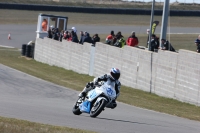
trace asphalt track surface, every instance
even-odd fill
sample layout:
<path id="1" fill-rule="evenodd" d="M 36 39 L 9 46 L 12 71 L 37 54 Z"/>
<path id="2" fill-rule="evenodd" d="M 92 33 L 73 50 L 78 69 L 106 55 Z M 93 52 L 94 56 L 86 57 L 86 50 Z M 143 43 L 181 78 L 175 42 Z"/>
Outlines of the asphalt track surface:
<path id="1" fill-rule="evenodd" d="M 16 47 L 17 48 L 21 48 L 22 46 L 22 44 L 27 44 L 29 41 L 34 40 L 35 40 L 36 36 L 36 31 L 35 33 L 37 26 L 35 25 L 16 25 L 12 24 L 14 25 L 0 25 L 0 45 Z M 124 34 L 131 34 L 131 31 L 135 31 L 137 36 L 137 34 L 146 34 L 146 30 L 150 27 L 148 26 L 111 26 L 93 25 L 68 25 L 68 28 L 72 28 L 70 27 L 75 26 L 78 31 L 78 38 L 79 36 L 79 32 L 82 31 L 86 31 L 90 33 L 92 37 L 95 33 L 102 34 L 109 34 L 111 30 L 114 30 L 116 34 L 116 32 L 121 31 L 123 35 Z M 171 27 L 170 29 L 170 33 L 181 33 L 185 34 L 192 33 L 194 34 L 199 33 L 199 28 L 181 27 Z M 162 28 L 158 27 L 157 26 L 155 34 L 160 33 L 161 29 Z M 11 40 L 8 40 L 8 36 L 9 32 L 11 35 Z"/>
<path id="2" fill-rule="evenodd" d="M 121 103 L 118 102 L 117 108 L 113 110 L 107 108 L 96 118 L 90 118 L 88 114 L 83 114 L 79 116 L 74 115 L 71 110 L 74 103 L 77 98 L 78 92 L 64 87 L 59 86 L 54 84 L 34 77 L 10 68 L 6 66 L 0 64 L 0 116 L 20 119 L 47 124 L 72 127 L 75 128 L 90 130 L 102 133 L 200 133 L 200 122 L 190 120 L 152 111 L 139 108 Z"/>

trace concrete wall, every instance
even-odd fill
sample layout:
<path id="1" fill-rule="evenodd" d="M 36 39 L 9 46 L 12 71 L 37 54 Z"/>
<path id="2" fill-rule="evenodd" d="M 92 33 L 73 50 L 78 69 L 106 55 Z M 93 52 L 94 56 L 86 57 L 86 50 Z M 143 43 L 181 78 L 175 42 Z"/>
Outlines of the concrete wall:
<path id="1" fill-rule="evenodd" d="M 96 47 L 92 47 L 91 44 L 86 43 L 82 45 L 71 42 L 66 41 L 60 42 L 45 38 L 43 39 L 37 39 L 35 49 L 35 60 L 52 65 L 58 66 L 70 70 L 80 73 L 84 74 L 88 74 L 92 76 L 98 76 L 108 72 L 113 67 L 118 67 L 121 71 L 121 75 L 120 80 L 123 85 L 150 92 L 154 93 L 158 95 L 179 100 L 185 102 L 191 103 L 200 106 L 200 54 L 193 52 L 185 50 L 181 50 L 177 53 L 166 51 L 158 51 L 158 53 L 153 53 L 149 51 L 127 46 L 123 48 L 119 48 L 111 46 L 101 43 L 97 43 Z"/>
<path id="2" fill-rule="evenodd" d="M 197 104 L 200 106 L 200 67 L 200 54 L 185 50 L 180 50 L 178 58 L 176 81 L 175 92 L 175 97 L 180 100 L 185 102 L 189 102 L 195 104 Z M 198 103 L 197 102 L 198 100 Z"/>
<path id="3" fill-rule="evenodd" d="M 75 71 L 76 72 L 84 74 L 88 74 L 89 73 L 90 65 L 90 57 L 91 45 L 89 44 L 81 45 L 76 43 L 64 41 L 62 42 L 57 41 L 46 38 L 42 39 L 38 39 L 36 40 L 35 53 L 35 60 L 51 65 L 62 67 L 66 69 Z"/>

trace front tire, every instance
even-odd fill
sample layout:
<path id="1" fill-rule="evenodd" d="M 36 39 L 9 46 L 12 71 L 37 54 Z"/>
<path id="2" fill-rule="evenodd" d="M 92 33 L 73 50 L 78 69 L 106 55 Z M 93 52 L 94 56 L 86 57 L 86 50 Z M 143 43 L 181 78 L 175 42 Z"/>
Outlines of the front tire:
<path id="1" fill-rule="evenodd" d="M 108 102 L 104 99 L 102 99 L 97 105 L 92 107 L 90 113 L 90 117 L 95 117 L 99 115 L 103 110 L 107 103 Z"/>
<path id="2" fill-rule="evenodd" d="M 83 103 L 82 102 L 82 100 L 83 99 L 79 98 L 78 99 L 73 107 L 72 112 L 76 115 L 78 115 L 82 114 L 82 113 L 79 108 L 79 104 Z"/>

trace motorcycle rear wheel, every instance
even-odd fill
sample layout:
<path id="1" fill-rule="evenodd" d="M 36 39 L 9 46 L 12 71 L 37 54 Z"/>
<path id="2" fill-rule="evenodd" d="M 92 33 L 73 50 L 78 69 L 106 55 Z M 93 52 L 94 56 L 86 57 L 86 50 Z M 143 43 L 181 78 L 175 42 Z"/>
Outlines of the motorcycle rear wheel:
<path id="1" fill-rule="evenodd" d="M 90 113 L 90 117 L 96 117 L 97 116 L 102 112 L 106 105 L 107 101 L 105 99 L 101 99 L 103 100 L 99 101 L 99 103 L 95 106 L 92 107 Z"/>
<path id="2" fill-rule="evenodd" d="M 75 115 L 79 115 L 82 114 L 82 113 L 79 108 L 79 104 L 83 103 L 82 102 L 81 98 L 78 98 L 78 99 L 73 107 L 72 111 Z"/>

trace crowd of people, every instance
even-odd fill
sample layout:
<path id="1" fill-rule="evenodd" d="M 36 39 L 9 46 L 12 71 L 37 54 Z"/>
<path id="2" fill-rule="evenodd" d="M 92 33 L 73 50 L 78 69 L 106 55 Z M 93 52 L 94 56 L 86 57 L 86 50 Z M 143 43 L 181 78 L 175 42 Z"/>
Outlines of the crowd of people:
<path id="1" fill-rule="evenodd" d="M 100 38 L 97 33 L 91 37 L 89 33 L 85 31 L 86 32 L 80 31 L 80 39 L 78 39 L 77 31 L 75 27 L 72 27 L 72 29 L 64 31 L 63 29 L 60 33 L 58 28 L 53 28 L 53 26 L 50 26 L 48 32 L 48 36 L 46 37 L 59 41 L 63 42 L 62 41 L 64 40 L 73 42 L 81 44 L 85 43 L 83 42 L 92 43 L 94 47 L 96 43 L 96 42 L 100 42 Z"/>
<path id="2" fill-rule="evenodd" d="M 100 42 L 100 38 L 98 34 L 95 34 L 91 37 L 89 33 L 87 32 L 80 31 L 80 39 L 78 39 L 77 31 L 75 27 L 73 27 L 69 30 L 59 32 L 58 28 L 54 28 L 51 26 L 48 31 L 48 38 L 51 38 L 55 40 L 61 41 L 66 40 L 66 41 L 70 41 L 84 45 L 84 42 L 91 43 L 93 47 L 94 45 L 95 47 L 96 42 Z M 115 34 L 113 30 L 112 30 L 108 36 L 106 37 L 105 44 L 121 48 L 125 46 L 126 45 L 134 47 L 138 47 L 139 41 L 137 37 L 136 36 L 135 31 L 132 31 L 131 34 L 126 40 L 120 31 Z M 161 46 L 160 43 L 159 37 L 158 37 L 154 34 L 152 34 L 150 42 L 148 39 L 147 42 L 147 48 L 150 47 L 149 50 L 155 52 L 159 49 L 162 50 L 167 50 L 172 52 L 176 52 L 176 51 L 168 40 L 164 39 L 161 39 Z M 200 53 L 200 34 L 197 39 L 196 38 L 195 43 L 197 47 L 197 52 Z M 150 43 L 151 45 L 148 44 Z"/>
<path id="3" fill-rule="evenodd" d="M 137 36 L 136 38 L 135 33 L 133 30 L 131 35 L 126 41 L 125 39 L 121 32 L 119 31 L 115 36 L 114 31 L 110 31 L 112 32 L 106 37 L 105 43 L 109 45 L 119 47 L 121 48 L 125 46 L 126 45 L 133 46 L 137 46 L 139 42 Z"/>

